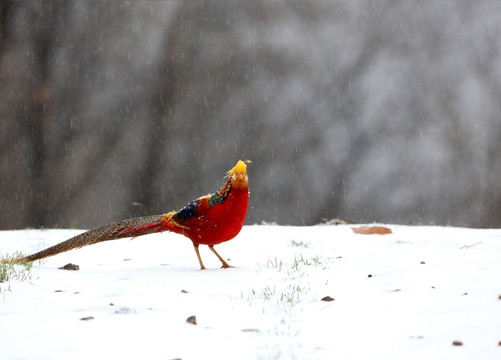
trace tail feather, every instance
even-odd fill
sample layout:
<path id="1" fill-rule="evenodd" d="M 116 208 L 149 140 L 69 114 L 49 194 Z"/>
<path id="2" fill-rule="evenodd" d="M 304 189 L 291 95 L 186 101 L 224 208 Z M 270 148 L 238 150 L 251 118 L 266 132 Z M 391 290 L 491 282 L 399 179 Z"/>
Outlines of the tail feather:
<path id="1" fill-rule="evenodd" d="M 155 215 L 130 219 L 110 224 L 90 230 L 39 252 L 21 259 L 18 261 L 33 261 L 54 255 L 77 248 L 105 241 L 118 239 L 128 237 L 134 237 L 153 233 L 159 231 L 167 230 L 168 229 L 162 215 Z"/>

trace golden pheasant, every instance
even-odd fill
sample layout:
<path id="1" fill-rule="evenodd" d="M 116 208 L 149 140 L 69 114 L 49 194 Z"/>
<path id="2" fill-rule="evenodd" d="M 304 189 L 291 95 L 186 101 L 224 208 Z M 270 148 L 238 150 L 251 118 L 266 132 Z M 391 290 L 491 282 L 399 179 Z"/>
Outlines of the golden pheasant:
<path id="1" fill-rule="evenodd" d="M 216 255 L 221 262 L 223 268 L 231 267 L 216 251 L 213 246 L 232 239 L 240 232 L 244 223 L 250 194 L 248 186 L 248 177 L 246 171 L 246 164 L 240 160 L 227 174 L 227 180 L 223 187 L 214 194 L 205 195 L 193 201 L 178 211 L 172 211 L 163 215 L 148 216 L 130 219 L 110 224 L 90 230 L 39 252 L 19 260 L 20 261 L 33 261 L 58 254 L 73 249 L 105 241 L 128 237 L 135 237 L 157 232 L 170 231 L 184 235 L 189 238 L 192 242 L 200 264 L 201 269 L 205 269 L 198 249 L 200 244 L 207 245 L 212 252 Z"/>

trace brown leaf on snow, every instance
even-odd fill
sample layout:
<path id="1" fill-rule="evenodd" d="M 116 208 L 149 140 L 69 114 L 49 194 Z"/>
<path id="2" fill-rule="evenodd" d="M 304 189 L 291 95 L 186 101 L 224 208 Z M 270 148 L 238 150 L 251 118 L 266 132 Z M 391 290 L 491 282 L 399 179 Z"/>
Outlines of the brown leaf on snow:
<path id="1" fill-rule="evenodd" d="M 380 234 L 378 235 L 390 234 L 392 233 L 391 229 L 381 226 L 369 226 L 365 225 L 356 228 L 352 227 L 353 232 L 357 234 Z"/>

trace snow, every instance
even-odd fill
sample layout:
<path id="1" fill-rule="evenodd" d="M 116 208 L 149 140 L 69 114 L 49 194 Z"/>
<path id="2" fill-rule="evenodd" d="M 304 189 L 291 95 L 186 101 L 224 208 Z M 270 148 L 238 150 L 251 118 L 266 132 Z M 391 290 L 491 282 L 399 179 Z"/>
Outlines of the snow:
<path id="1" fill-rule="evenodd" d="M 348 225 L 299 227 L 246 225 L 236 239 L 215 247 L 235 268 L 221 269 L 219 260 L 204 246 L 199 248 L 207 270 L 201 271 L 190 241 L 180 235 L 166 233 L 106 242 L 67 252 L 35 263 L 30 281 L 11 280 L 9 284 L 0 282 L 0 350 L 2 359 L 87 359 L 91 358 L 144 359 L 470 359 L 501 359 L 501 321 L 501 230 L 385 225 L 392 229 L 393 235 L 356 235 Z M 0 256 L 20 251 L 28 254 L 64 240 L 80 232 L 76 230 L 19 230 L 0 232 Z M 64 271 L 57 268 L 71 262 L 80 265 L 80 271 Z M 196 316 L 197 325 L 185 321 L 192 315 Z M 329 302 L 320 300 L 326 295 L 336 299 Z M 461 341 L 463 346 L 453 346 L 452 341 Z"/>

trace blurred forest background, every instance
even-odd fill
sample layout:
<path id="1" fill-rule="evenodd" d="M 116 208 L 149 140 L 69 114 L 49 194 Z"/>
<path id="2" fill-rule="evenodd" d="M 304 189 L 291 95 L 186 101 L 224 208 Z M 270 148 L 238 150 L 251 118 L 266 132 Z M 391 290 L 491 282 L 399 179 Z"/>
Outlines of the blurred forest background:
<path id="1" fill-rule="evenodd" d="M 251 196 L 247 224 L 264 221 L 298 225 L 318 223 L 335 217 L 356 222 L 429 223 L 489 227 L 501 226 L 501 1 L 363 1 L 307 2 L 257 0 L 252 2 L 198 1 L 109 2 L 33 1 L 25 2 L 2 0 L 0 12 L 0 229 L 48 226 L 88 228 L 146 213 L 160 214 L 182 206 L 200 195 L 216 191 L 224 182 L 223 175 L 240 159 L 252 159 L 249 169 Z"/>

